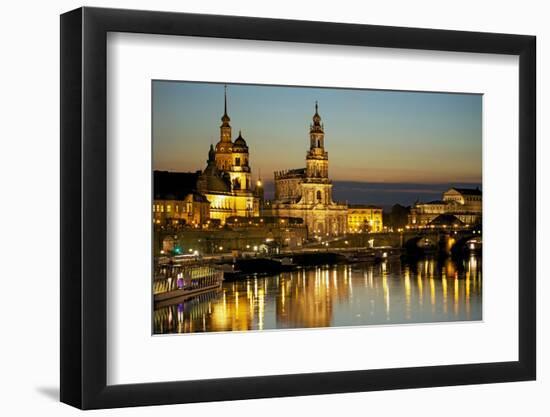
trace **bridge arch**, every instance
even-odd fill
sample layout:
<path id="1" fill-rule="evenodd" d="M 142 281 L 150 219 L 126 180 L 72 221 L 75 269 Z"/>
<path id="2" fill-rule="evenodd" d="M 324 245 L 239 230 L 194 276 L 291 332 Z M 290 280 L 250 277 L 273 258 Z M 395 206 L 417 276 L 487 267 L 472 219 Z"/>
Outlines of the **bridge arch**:
<path id="1" fill-rule="evenodd" d="M 404 241 L 403 246 L 409 254 L 415 254 L 423 252 L 426 250 L 436 250 L 438 242 L 434 240 L 431 236 L 423 235 L 417 235 L 411 237 Z"/>
<path id="2" fill-rule="evenodd" d="M 369 241 L 370 242 L 372 242 L 372 246 L 374 247 L 389 246 L 399 246 L 399 242 L 397 241 L 395 237 L 385 234 L 387 235 L 371 235 Z"/>
<path id="3" fill-rule="evenodd" d="M 454 255 L 458 255 L 468 250 L 468 245 L 470 240 L 476 236 L 472 234 L 466 234 L 468 235 L 459 236 L 461 237 L 457 238 L 454 244 L 451 249 L 451 253 Z"/>

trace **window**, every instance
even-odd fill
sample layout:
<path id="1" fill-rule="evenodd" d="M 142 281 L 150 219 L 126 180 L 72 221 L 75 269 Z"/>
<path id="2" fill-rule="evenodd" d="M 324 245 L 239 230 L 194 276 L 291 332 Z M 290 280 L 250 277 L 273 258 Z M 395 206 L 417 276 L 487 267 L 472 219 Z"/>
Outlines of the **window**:
<path id="1" fill-rule="evenodd" d="M 316 196 L 317 200 L 320 201 L 322 200 L 322 194 L 320 190 L 318 190 Z"/>
<path id="2" fill-rule="evenodd" d="M 238 158 L 235 158 L 235 164 L 236 166 L 240 166 L 240 161 L 241 163 L 240 157 L 236 157 Z"/>

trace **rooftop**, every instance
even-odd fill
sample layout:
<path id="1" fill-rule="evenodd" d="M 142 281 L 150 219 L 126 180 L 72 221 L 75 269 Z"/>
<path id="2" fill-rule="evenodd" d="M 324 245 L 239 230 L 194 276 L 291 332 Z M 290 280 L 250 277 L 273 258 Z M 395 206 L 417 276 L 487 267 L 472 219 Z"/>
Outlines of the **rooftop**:
<path id="1" fill-rule="evenodd" d="M 294 169 L 290 169 L 282 171 L 277 171 L 273 174 L 275 174 L 275 178 L 291 178 L 300 177 L 304 176 L 306 172 L 306 168 L 298 168 Z"/>
<path id="2" fill-rule="evenodd" d="M 453 187 L 448 191 L 453 190 L 454 190 L 464 195 L 473 195 L 480 196 L 482 195 L 482 191 L 478 188 L 473 189 L 471 188 L 461 188 Z"/>
<path id="3" fill-rule="evenodd" d="M 451 214 L 440 214 L 432 220 L 429 224 L 431 225 L 438 226 L 442 226 L 444 225 L 448 226 L 459 225 L 463 225 L 463 222 L 453 215 Z"/>
<path id="4" fill-rule="evenodd" d="M 199 172 L 186 172 L 154 171 L 153 174 L 153 196 L 155 200 L 182 200 L 189 194 L 196 190 L 196 184 L 199 176 Z"/>
<path id="5" fill-rule="evenodd" d="M 431 200 L 433 201 L 425 202 L 418 202 L 415 204 L 422 205 L 443 205 L 447 204 L 447 202 L 440 200 Z"/>
<path id="6" fill-rule="evenodd" d="M 350 204 L 348 205 L 349 209 L 377 209 L 382 210 L 382 207 L 374 205 L 362 204 Z"/>

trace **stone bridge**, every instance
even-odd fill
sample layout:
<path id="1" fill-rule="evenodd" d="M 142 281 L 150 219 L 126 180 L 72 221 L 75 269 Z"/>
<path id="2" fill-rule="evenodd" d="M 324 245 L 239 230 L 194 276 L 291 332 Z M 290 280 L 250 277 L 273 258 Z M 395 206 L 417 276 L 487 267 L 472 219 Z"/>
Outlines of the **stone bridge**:
<path id="1" fill-rule="evenodd" d="M 427 249 L 438 250 L 450 254 L 465 249 L 467 243 L 473 239 L 475 239 L 481 242 L 481 232 L 473 229 L 448 230 L 442 229 L 418 229 L 416 230 L 405 230 L 401 232 L 374 233 L 369 235 L 370 244 L 376 247 L 381 246 L 385 246 L 400 247 L 405 249 L 409 252 L 421 251 Z"/>
<path id="2" fill-rule="evenodd" d="M 412 254 L 417 252 L 438 251 L 449 254 L 457 253 L 465 248 L 468 241 L 474 238 L 481 243 L 481 232 L 472 228 L 463 229 L 441 229 L 406 229 L 400 232 L 360 233 L 328 238 L 318 241 L 308 242 L 301 245 L 294 244 L 284 245 L 281 249 L 285 251 L 312 251 L 321 249 L 330 250 L 347 250 L 354 248 L 384 247 L 401 248 Z M 272 240 L 282 242 L 286 240 L 292 242 L 293 236 L 297 242 L 306 238 L 305 228 L 285 232 L 285 229 L 273 229 L 269 232 L 263 228 L 255 228 L 251 230 L 227 230 L 223 229 L 212 231 L 188 229 L 177 231 L 161 231 L 154 234 L 154 253 L 158 254 L 161 250 L 176 247 L 182 248 L 181 254 L 190 254 L 197 250 L 201 255 L 211 255 L 228 253 L 232 250 L 247 251 L 254 251 L 265 243 L 267 236 Z"/>

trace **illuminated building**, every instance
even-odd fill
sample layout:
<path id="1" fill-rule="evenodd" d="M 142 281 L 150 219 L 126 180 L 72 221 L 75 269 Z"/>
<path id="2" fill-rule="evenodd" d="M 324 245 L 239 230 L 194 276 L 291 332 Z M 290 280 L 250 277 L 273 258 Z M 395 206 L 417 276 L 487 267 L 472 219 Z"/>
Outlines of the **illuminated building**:
<path id="1" fill-rule="evenodd" d="M 279 217 L 294 217 L 303 219 L 310 235 L 340 235 L 345 233 L 347 228 L 347 205 L 332 201 L 332 183 L 328 175 L 328 154 L 325 150 L 324 143 L 324 127 L 321 123 L 321 118 L 318 112 L 318 107 L 316 102 L 313 122 L 310 127 L 310 145 L 306 158 L 306 167 L 303 168 L 274 172 L 275 186 L 275 198 L 266 211 L 271 215 Z"/>
<path id="2" fill-rule="evenodd" d="M 451 188 L 443 194 L 443 201 L 447 203 L 451 210 L 475 213 L 482 214 L 482 192 L 478 188 L 474 189 L 458 188 Z"/>
<path id="3" fill-rule="evenodd" d="M 156 224 L 181 224 L 194 226 L 198 226 L 204 224 L 209 220 L 210 210 L 210 204 L 204 196 L 195 192 L 191 192 L 185 196 L 182 200 L 171 199 L 167 200 L 155 200 L 153 204 L 153 219 Z"/>
<path id="4" fill-rule="evenodd" d="M 370 205 L 351 205 L 348 207 L 347 222 L 348 233 L 375 232 L 381 232 L 383 229 L 383 212 L 382 208 Z"/>
<path id="5" fill-rule="evenodd" d="M 229 218 L 249 218 L 262 216 L 283 219 L 301 219 L 309 237 L 343 235 L 348 231 L 382 231 L 382 208 L 370 206 L 352 206 L 342 203 L 334 202 L 332 198 L 332 182 L 328 174 L 329 158 L 324 146 L 325 135 L 317 103 L 309 133 L 310 145 L 306 155 L 305 167 L 275 172 L 275 197 L 273 201 L 264 201 L 264 185 L 260 175 L 253 184 L 248 145 L 241 132 L 233 141 L 227 102 L 227 91 L 224 91 L 224 110 L 221 120 L 219 141 L 210 147 L 204 170 L 191 173 L 178 173 L 155 171 L 153 215 L 156 224 L 173 223 L 200 226 L 225 225 Z"/>
<path id="6" fill-rule="evenodd" d="M 482 192 L 478 188 L 474 189 L 453 187 L 443 193 L 442 200 L 438 200 L 424 203 L 420 202 L 415 203 L 411 210 L 409 217 L 409 227 L 439 226 L 444 219 L 446 224 L 451 217 L 439 217 L 442 215 L 449 215 L 454 216 L 457 220 L 456 225 L 471 225 L 481 223 L 482 215 Z"/>
<path id="7" fill-rule="evenodd" d="M 204 195 L 200 194 L 195 190 L 198 177 L 198 173 L 182 173 L 163 171 L 154 171 L 153 176 L 154 190 L 152 210 L 153 218 L 153 222 L 158 225 L 178 225 L 199 226 L 209 221 L 210 215 L 210 204 Z"/>
<path id="8" fill-rule="evenodd" d="M 224 113 L 221 119 L 222 123 L 220 127 L 220 138 L 215 148 L 211 145 L 205 170 L 201 173 L 197 182 L 197 189 L 210 203 L 210 218 L 220 220 L 223 225 L 229 216 L 252 217 L 259 216 L 260 204 L 259 191 L 253 189 L 251 181 L 251 170 L 249 164 L 249 148 L 241 134 L 232 142 L 232 130 L 227 112 L 227 95 L 225 91 L 224 98 Z"/>

